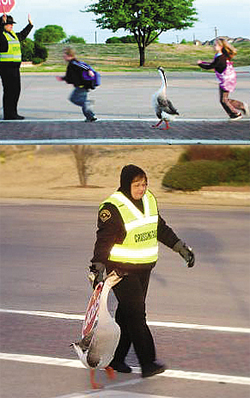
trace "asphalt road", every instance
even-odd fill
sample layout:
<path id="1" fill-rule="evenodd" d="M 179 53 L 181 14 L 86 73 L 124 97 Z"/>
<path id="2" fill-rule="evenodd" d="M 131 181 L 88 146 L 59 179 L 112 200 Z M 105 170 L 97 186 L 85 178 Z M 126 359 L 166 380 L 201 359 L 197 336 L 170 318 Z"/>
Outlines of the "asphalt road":
<path id="1" fill-rule="evenodd" d="M 175 208 L 163 209 L 161 213 L 178 235 L 194 248 L 196 255 L 196 267 L 188 270 L 179 255 L 161 245 L 159 262 L 152 274 L 147 303 L 148 320 L 156 342 L 158 357 L 168 364 L 169 370 L 163 375 L 144 380 L 136 373 L 138 365 L 133 350 L 129 354 L 128 362 L 135 368 L 131 375 L 118 374 L 117 380 L 107 383 L 102 372 L 98 372 L 106 386 L 103 391 L 91 392 L 88 377 L 88 371 L 82 368 L 68 344 L 80 337 L 81 319 L 91 292 L 87 279 L 87 268 L 92 254 L 95 235 L 97 207 L 88 206 L 13 204 L 3 203 L 0 210 L 1 234 L 0 256 L 1 264 L 1 312 L 0 358 L 1 398 L 103 397 L 164 398 L 247 398 L 250 392 L 249 337 L 249 282 L 250 227 L 248 209 L 207 210 Z M 112 294 L 108 303 L 112 312 L 115 307 L 115 300 Z M 197 328 L 194 324 L 203 325 L 204 329 Z"/>
<path id="2" fill-rule="evenodd" d="M 139 139 L 141 143 L 143 138 L 154 141 L 162 140 L 169 144 L 175 143 L 171 141 L 185 140 L 184 144 L 189 140 L 209 140 L 245 140 L 250 141 L 249 132 L 249 118 L 235 123 L 227 123 L 228 118 L 221 106 L 218 97 L 218 85 L 213 73 L 168 73 L 169 86 L 168 91 L 169 97 L 179 112 L 178 122 L 172 124 L 172 130 L 164 131 L 151 129 L 152 120 L 156 120 L 152 103 L 152 96 L 162 83 L 157 71 L 149 73 L 103 74 L 101 86 L 88 95 L 92 106 L 100 123 L 96 123 L 96 127 L 82 125 L 78 120 L 84 119 L 79 108 L 68 101 L 72 86 L 56 80 L 54 75 L 22 75 L 22 92 L 19 105 L 19 112 L 27 118 L 25 122 L 9 123 L 0 121 L 0 140 L 38 140 L 87 139 L 92 138 L 96 141 L 102 137 L 108 144 L 108 139 Z M 248 102 L 250 86 L 249 73 L 238 73 L 237 88 L 232 97 Z M 120 124 L 114 121 L 111 127 L 103 122 L 111 119 L 125 120 L 134 119 L 140 124 Z M 150 119 L 150 125 L 140 125 L 144 119 Z M 201 120 L 200 124 L 194 123 L 196 119 Z M 110 142 L 116 144 L 120 142 Z M 55 119 L 58 123 L 54 123 Z"/>

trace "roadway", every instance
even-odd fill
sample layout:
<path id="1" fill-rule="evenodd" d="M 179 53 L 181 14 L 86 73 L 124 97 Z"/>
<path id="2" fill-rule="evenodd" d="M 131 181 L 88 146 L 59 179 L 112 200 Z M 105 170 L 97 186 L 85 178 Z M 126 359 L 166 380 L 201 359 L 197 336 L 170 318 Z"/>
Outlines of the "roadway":
<path id="1" fill-rule="evenodd" d="M 100 370 L 99 377 L 104 381 L 105 387 L 104 391 L 91 391 L 87 373 L 68 345 L 79 338 L 84 311 L 91 292 L 87 279 L 88 267 L 92 254 L 95 235 L 97 206 L 59 204 L 11 204 L 6 201 L 2 203 L 0 212 L 1 230 L 0 258 L 1 262 L 1 311 L 0 360 L 1 398 L 53 398 L 115 397 L 134 398 L 236 398 L 247 398 L 250 393 L 249 337 L 250 333 L 249 282 L 250 229 L 248 209 L 203 209 L 163 208 L 161 213 L 178 235 L 194 248 L 196 255 L 196 267 L 188 270 L 179 255 L 161 245 L 159 261 L 152 274 L 147 302 L 147 318 L 154 336 L 159 358 L 167 363 L 169 368 L 163 375 L 144 380 L 140 378 L 138 364 L 132 349 L 127 360 L 134 367 L 131 375 L 118 374 L 116 381 L 107 382 Z M 109 304 L 112 313 L 115 307 L 115 299 L 111 294 Z"/>
<path id="2" fill-rule="evenodd" d="M 151 101 L 153 93 L 160 87 L 161 81 L 158 72 L 144 73 L 103 74 L 101 86 L 89 94 L 89 99 L 98 119 L 98 123 L 87 125 L 82 123 L 83 119 L 80 108 L 67 101 L 73 86 L 56 80 L 54 75 L 42 75 L 22 74 L 22 92 L 18 111 L 26 117 L 25 122 L 0 122 L 0 135 L 1 143 L 28 143 L 27 140 L 32 140 L 32 143 L 60 143 L 67 144 L 75 140 L 83 144 L 105 143 L 118 144 L 154 143 L 159 144 L 217 143 L 221 141 L 245 143 L 250 141 L 249 117 L 237 122 L 228 123 L 228 118 L 221 106 L 218 97 L 218 86 L 214 74 L 204 72 L 168 73 L 169 85 L 168 89 L 169 97 L 179 111 L 180 116 L 167 132 L 151 128 L 152 122 L 156 120 Z M 249 72 L 239 72 L 237 87 L 232 97 L 248 102 L 250 86 Z"/>

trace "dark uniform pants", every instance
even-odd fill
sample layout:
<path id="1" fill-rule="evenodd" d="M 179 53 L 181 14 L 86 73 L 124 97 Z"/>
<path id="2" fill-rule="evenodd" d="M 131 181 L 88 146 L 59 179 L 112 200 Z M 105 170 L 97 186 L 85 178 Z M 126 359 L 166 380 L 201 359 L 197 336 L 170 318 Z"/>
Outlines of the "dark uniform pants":
<path id="1" fill-rule="evenodd" d="M 151 270 L 140 274 L 132 274 L 124 276 L 122 280 L 113 289 L 118 302 L 115 318 L 121 329 L 121 335 L 119 343 L 114 356 L 114 361 L 123 362 L 132 343 L 140 364 L 142 368 L 156 360 L 155 347 L 151 333 L 146 323 L 145 302 L 148 286 L 150 274 Z"/>
<path id="2" fill-rule="evenodd" d="M 0 65 L 0 75 L 2 80 L 3 88 L 3 111 L 5 119 L 12 118 L 17 116 L 17 105 L 19 98 L 21 89 L 20 68 L 19 64 L 11 66 L 4 65 L 3 61 Z"/>

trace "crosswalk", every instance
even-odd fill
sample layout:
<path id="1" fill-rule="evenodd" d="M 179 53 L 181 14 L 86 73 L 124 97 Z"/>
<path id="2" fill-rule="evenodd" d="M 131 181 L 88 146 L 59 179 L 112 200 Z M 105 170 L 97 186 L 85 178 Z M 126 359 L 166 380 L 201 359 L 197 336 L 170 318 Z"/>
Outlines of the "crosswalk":
<path id="1" fill-rule="evenodd" d="M 176 370 L 171 370 L 169 369 L 162 373 L 156 376 L 159 377 L 163 377 L 185 379 L 191 380 L 211 382 L 233 384 L 246 385 L 250 385 L 250 377 L 246 377 L 206 373 L 186 371 Z M 42 356 L 29 355 L 9 353 L 5 353 L 1 352 L 0 355 L 0 359 L 21 362 L 37 364 L 50 365 L 67 367 L 78 368 L 83 368 L 82 364 L 79 360 L 73 359 L 48 357 Z M 140 374 L 140 369 L 136 367 L 132 367 L 133 373 Z"/>

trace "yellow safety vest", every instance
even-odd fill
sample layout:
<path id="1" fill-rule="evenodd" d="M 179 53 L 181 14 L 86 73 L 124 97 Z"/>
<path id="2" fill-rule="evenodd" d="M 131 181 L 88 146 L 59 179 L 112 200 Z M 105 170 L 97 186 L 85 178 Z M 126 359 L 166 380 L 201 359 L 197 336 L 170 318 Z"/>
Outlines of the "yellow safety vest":
<path id="1" fill-rule="evenodd" d="M 20 43 L 16 34 L 13 32 L 12 31 L 10 35 L 8 32 L 4 31 L 3 33 L 6 38 L 8 42 L 8 51 L 3 53 L 0 53 L 0 62 L 21 62 L 21 48 Z M 14 35 L 14 39 L 13 37 Z"/>
<path id="2" fill-rule="evenodd" d="M 111 261 L 126 263 L 138 264 L 149 263 L 157 261 L 158 255 L 157 227 L 158 225 L 158 210 L 156 200 L 153 194 L 147 190 L 142 199 L 144 207 L 144 214 L 121 192 L 117 191 L 101 204 L 100 208 L 102 208 L 104 203 L 111 203 L 117 207 L 123 220 L 126 232 L 126 236 L 122 244 L 115 244 L 112 248 L 108 259 Z"/>

